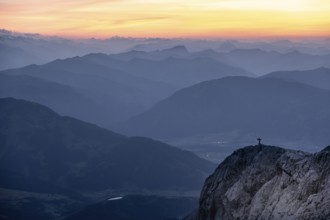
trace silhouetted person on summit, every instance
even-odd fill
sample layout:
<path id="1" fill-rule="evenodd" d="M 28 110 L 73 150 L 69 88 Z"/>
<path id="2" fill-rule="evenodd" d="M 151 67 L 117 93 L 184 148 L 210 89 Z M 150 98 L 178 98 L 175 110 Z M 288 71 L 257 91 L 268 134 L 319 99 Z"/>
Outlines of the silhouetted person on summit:
<path id="1" fill-rule="evenodd" d="M 263 140 L 259 137 L 258 139 L 257 137 L 258 143 L 258 145 L 261 145 L 261 140 Z"/>

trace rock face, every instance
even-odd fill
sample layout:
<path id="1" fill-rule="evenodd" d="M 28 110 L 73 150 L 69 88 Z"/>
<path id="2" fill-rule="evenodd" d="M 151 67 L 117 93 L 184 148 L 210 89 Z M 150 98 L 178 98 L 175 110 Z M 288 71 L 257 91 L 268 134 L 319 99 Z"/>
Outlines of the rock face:
<path id="1" fill-rule="evenodd" d="M 187 219 L 209 220 L 232 219 L 330 219 L 330 148 L 328 147 L 318 153 L 312 154 L 299 151 L 287 150 L 282 148 L 262 145 L 250 146 L 236 151 L 223 162 L 219 166 L 213 174 L 207 179 L 201 192 L 200 205 L 199 209 L 195 216 Z"/>

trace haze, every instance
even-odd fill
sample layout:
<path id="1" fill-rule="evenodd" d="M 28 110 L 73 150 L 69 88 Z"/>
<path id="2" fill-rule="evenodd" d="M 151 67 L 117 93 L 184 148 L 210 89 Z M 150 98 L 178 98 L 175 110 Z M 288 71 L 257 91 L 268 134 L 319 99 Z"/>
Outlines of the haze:
<path id="1" fill-rule="evenodd" d="M 0 219 L 13 220 L 170 220 L 265 219 L 330 219 L 330 0 L 86 0 L 0 0 Z"/>

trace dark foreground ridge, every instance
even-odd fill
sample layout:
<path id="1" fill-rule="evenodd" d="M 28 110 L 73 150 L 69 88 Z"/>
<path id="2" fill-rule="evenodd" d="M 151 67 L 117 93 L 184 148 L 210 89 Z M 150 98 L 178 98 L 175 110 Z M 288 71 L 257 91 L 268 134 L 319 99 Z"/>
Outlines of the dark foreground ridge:
<path id="1" fill-rule="evenodd" d="M 161 142 L 141 137 L 127 137 L 73 118 L 60 116 L 50 109 L 39 104 L 11 98 L 0 99 L 0 219 L 15 220 L 25 220 L 29 219 L 38 220 L 58 219 L 63 216 L 78 212 L 85 206 L 113 196 L 144 193 L 173 192 L 187 192 L 200 190 L 206 177 L 210 174 L 215 167 L 212 163 L 198 157 L 190 152 L 181 150 Z M 190 207 L 196 205 L 188 199 L 182 199 L 173 206 L 167 207 L 170 216 L 184 216 L 191 211 Z M 133 202 L 140 200 L 125 198 L 120 205 L 121 209 L 117 213 L 110 212 L 110 216 L 118 215 L 132 203 L 133 210 L 138 209 Z M 168 199 L 155 199 L 165 205 L 169 204 Z M 118 203 L 108 203 L 112 210 L 117 209 L 111 205 Z M 98 205 L 92 206 L 92 210 L 98 210 Z M 101 219 L 97 217 L 89 219 Z M 148 219 L 140 217 L 136 219 Z"/>
<path id="2" fill-rule="evenodd" d="M 127 137 L 82 121 L 73 118 L 60 116 L 51 110 L 39 104 L 10 98 L 0 99 L 0 148 L 1 152 L 0 159 L 0 165 L 1 169 L 0 176 L 4 173 L 11 173 L 22 177 L 50 183 L 60 187 L 71 189 L 81 192 L 93 192 L 126 187 L 145 189 L 176 189 L 181 188 L 191 190 L 200 189 L 204 180 L 213 169 L 213 164 L 196 156 L 192 153 L 178 149 L 167 144 L 143 137 Z M 0 186 L 12 186 L 21 183 L 14 178 L 12 182 L 7 178 L 0 180 Z"/>
<path id="3" fill-rule="evenodd" d="M 202 190 L 200 200 L 200 205 L 197 212 L 185 219 L 205 220 L 226 219 L 330 219 L 330 148 L 328 147 L 318 153 L 312 154 L 299 151 L 288 150 L 278 147 L 259 145 L 242 148 L 236 151 L 219 165 L 215 171 L 206 181 Z"/>

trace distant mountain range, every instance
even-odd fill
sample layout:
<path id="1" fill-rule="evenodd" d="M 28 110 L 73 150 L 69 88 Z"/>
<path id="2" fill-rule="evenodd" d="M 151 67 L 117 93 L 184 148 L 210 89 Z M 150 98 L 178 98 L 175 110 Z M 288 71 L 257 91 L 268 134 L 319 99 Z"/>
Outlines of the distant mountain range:
<path id="1" fill-rule="evenodd" d="M 64 115 L 74 115 L 79 118 L 89 121 L 100 121 L 100 116 L 108 117 L 108 114 L 116 114 L 107 109 L 103 108 L 91 98 L 83 94 L 82 90 L 75 89 L 69 86 L 27 75 L 14 75 L 0 74 L 0 97 L 14 97 L 41 103 L 51 108 Z"/>
<path id="2" fill-rule="evenodd" d="M 146 60 L 161 61 L 171 58 L 194 60 L 198 62 L 204 61 L 205 63 L 199 63 L 196 70 L 192 67 L 190 71 L 198 71 L 207 73 L 217 70 L 213 66 L 215 65 L 216 61 L 226 66 L 236 67 L 236 71 L 240 69 L 246 71 L 245 75 L 251 74 L 262 75 L 275 71 L 283 70 L 306 70 L 324 67 L 330 68 L 330 53 L 328 54 L 319 55 L 304 53 L 297 50 L 286 52 L 270 51 L 259 49 L 258 47 L 249 49 L 239 49 L 235 48 L 229 51 L 220 51 L 209 49 L 194 52 L 190 52 L 183 46 L 178 46 L 164 50 L 158 50 L 146 52 L 144 51 L 131 51 L 123 53 L 109 55 L 112 59 L 128 62 L 130 65 L 125 66 L 121 65 L 119 66 L 129 69 L 134 69 L 131 65 L 138 65 L 137 72 L 142 67 L 147 68 L 147 63 L 138 63 Z M 224 73 L 231 73 L 232 70 L 228 69 L 224 69 Z M 162 67 L 162 61 L 158 64 Z M 165 67 L 168 68 L 172 66 L 170 65 Z"/>
<path id="3" fill-rule="evenodd" d="M 182 59 L 169 57 L 164 60 L 135 59 L 126 61 L 125 56 L 130 57 L 131 53 L 118 55 L 121 59 L 105 54 L 92 54 L 81 57 L 75 57 L 62 60 L 56 60 L 43 65 L 32 65 L 17 69 L 4 70 L 0 72 L 1 82 L 0 97 L 7 97 L 22 98 L 40 103 L 52 108 L 61 114 L 71 116 L 109 128 L 114 122 L 127 119 L 132 116 L 143 112 L 162 99 L 172 94 L 176 90 L 203 81 L 230 75 L 250 75 L 246 71 L 212 59 L 205 58 Z M 189 54 L 185 48 L 177 47 L 172 49 L 157 52 L 161 56 L 167 57 L 172 54 Z"/>
<path id="4" fill-rule="evenodd" d="M 66 115 L 73 116 L 86 121 L 96 123 L 103 126 L 107 126 L 115 121 L 127 119 L 128 117 L 141 112 L 145 110 L 157 101 L 171 94 L 176 88 L 172 86 L 164 83 L 157 82 L 128 74 L 121 71 L 97 64 L 80 57 L 61 60 L 57 60 L 44 65 L 33 65 L 18 69 L 14 69 L 0 72 L 1 82 L 0 97 L 8 97 L 23 98 L 29 100 L 38 102 L 52 108 L 61 114 Z"/>
<path id="5" fill-rule="evenodd" d="M 126 72 L 136 76 L 146 78 L 151 80 L 170 84 L 176 86 L 176 88 L 181 88 L 195 84 L 202 81 L 220 78 L 224 76 L 231 76 L 240 75 L 251 76 L 254 75 L 244 70 L 227 64 L 218 60 L 212 58 L 199 56 L 194 57 L 194 56 L 185 49 L 187 48 L 181 46 L 166 50 L 147 53 L 143 52 L 130 52 L 123 54 L 105 56 L 101 54 L 93 54 L 85 56 L 84 58 L 100 64 Z"/>
<path id="6" fill-rule="evenodd" d="M 330 90 L 330 69 L 328 68 L 317 68 L 317 69 L 301 71 L 279 71 L 270 73 L 263 76 L 261 77 L 266 78 L 272 77 L 270 78 L 275 78 L 298 82 L 313 86 L 324 89 Z"/>
<path id="7" fill-rule="evenodd" d="M 281 70 L 310 69 L 321 67 L 329 67 L 329 60 L 330 48 L 327 39 L 322 39 L 310 41 L 306 40 L 295 40 L 243 41 L 226 39 L 222 40 L 180 39 L 144 38 L 133 38 L 113 37 L 106 39 L 71 39 L 54 36 L 44 36 L 39 34 L 23 33 L 14 32 L 2 29 L 0 32 L 0 70 L 21 67 L 32 64 L 43 64 L 59 58 L 67 58 L 77 56 L 81 56 L 91 53 L 103 53 L 110 54 L 127 59 L 127 51 L 135 51 L 134 57 L 144 59 L 149 55 L 155 59 L 166 59 L 160 52 L 182 45 L 192 52 L 189 56 L 196 56 L 195 52 L 209 50 L 215 51 L 216 59 L 224 63 L 242 68 L 257 74 L 265 74 L 269 72 Z M 187 54 L 177 51 L 169 56 L 179 58 L 187 57 Z M 123 55 L 117 54 L 125 52 Z"/>
<path id="8" fill-rule="evenodd" d="M 240 67 L 258 75 L 262 75 L 266 74 L 270 72 L 282 70 L 306 70 L 313 69 L 321 67 L 330 67 L 330 54 L 324 55 L 314 55 L 302 53 L 298 51 L 294 51 L 285 53 L 281 53 L 273 51 L 264 51 L 260 49 L 237 49 L 227 53 L 223 53 L 222 56 L 229 62 L 233 65 Z"/>
<path id="9" fill-rule="evenodd" d="M 181 138 L 207 134 L 218 134 L 219 139 L 229 133 L 237 134 L 235 138 L 252 140 L 256 137 L 261 136 L 270 141 L 279 141 L 275 143 L 299 143 L 314 147 L 324 145 L 330 142 L 328 134 L 330 130 L 330 94 L 328 90 L 321 89 L 304 84 L 281 79 L 271 78 L 226 77 L 221 79 L 208 81 L 180 90 L 168 98 L 160 102 L 144 113 L 132 118 L 120 128 L 128 134 L 141 135 L 158 138 Z"/>
<path id="10" fill-rule="evenodd" d="M 0 32 L 0 70 L 23 67 L 24 66 L 34 64 L 43 64 L 59 58 L 67 58 L 77 56 L 81 56 L 90 53 L 95 53 L 99 52 L 106 53 L 116 53 L 126 51 L 142 42 L 147 43 L 155 42 L 155 39 L 141 39 L 114 37 L 107 39 L 97 39 L 93 38 L 87 39 L 72 39 L 55 36 L 46 36 L 38 34 L 26 33 L 19 33 L 1 29 Z"/>
<path id="11" fill-rule="evenodd" d="M 253 76 L 253 72 L 261 73 L 256 68 L 272 71 L 282 69 L 305 69 L 311 67 L 327 66 L 329 62 L 328 55 L 314 55 L 295 53 L 282 54 L 278 52 L 268 52 L 257 49 L 242 49 L 224 53 L 219 53 L 212 50 L 207 50 L 196 52 L 190 52 L 183 46 L 176 46 L 172 48 L 148 52 L 138 51 L 131 51 L 123 53 L 107 55 L 101 53 L 53 61 L 43 65 L 30 65 L 22 68 L 0 71 L 1 83 L 0 97 L 9 97 L 22 98 L 40 103 L 52 108 L 61 114 L 71 116 L 109 128 L 114 128 L 113 123 L 123 121 L 146 110 L 156 103 L 172 94 L 177 90 L 207 80 L 217 79 L 226 76 Z M 328 81 L 324 80 L 321 84 L 325 87 Z M 311 81 L 308 77 L 304 81 Z M 64 99 L 59 98 L 66 94 Z"/>

